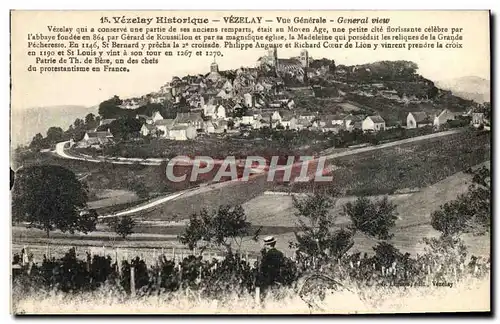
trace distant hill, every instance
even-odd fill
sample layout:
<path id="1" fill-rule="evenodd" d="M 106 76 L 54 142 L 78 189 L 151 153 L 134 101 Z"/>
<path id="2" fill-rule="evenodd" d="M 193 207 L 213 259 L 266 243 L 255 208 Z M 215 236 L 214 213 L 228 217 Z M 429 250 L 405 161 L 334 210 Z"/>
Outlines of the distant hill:
<path id="1" fill-rule="evenodd" d="M 72 124 L 76 118 L 83 118 L 89 113 L 93 113 L 97 115 L 98 106 L 88 107 L 73 105 L 67 105 L 65 106 L 56 106 L 42 107 L 23 109 L 11 110 L 11 147 L 15 148 L 18 144 L 29 144 L 35 134 L 40 133 L 45 137 L 47 129 L 53 126 L 63 128 L 64 131 Z"/>
<path id="2" fill-rule="evenodd" d="M 469 100 L 473 100 L 479 103 L 488 102 L 490 101 L 490 81 L 476 76 L 468 76 L 464 77 L 438 81 L 434 84 L 440 88 L 451 91 L 455 95 Z"/>

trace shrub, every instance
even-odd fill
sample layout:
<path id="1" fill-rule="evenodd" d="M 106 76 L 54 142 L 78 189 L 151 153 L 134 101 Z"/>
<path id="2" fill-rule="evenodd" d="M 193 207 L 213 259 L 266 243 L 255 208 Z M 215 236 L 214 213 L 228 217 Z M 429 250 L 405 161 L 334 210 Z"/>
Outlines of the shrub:
<path id="1" fill-rule="evenodd" d="M 110 220 L 108 225 L 110 229 L 123 238 L 125 238 L 130 235 L 134 233 L 134 228 L 136 224 L 135 220 L 132 217 L 128 216 L 125 216 L 121 217 L 116 217 Z"/>

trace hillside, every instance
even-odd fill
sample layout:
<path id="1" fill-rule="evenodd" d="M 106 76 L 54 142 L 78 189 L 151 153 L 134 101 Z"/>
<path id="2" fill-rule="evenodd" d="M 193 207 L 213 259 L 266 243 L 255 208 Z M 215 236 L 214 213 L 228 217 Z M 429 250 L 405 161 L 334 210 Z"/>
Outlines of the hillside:
<path id="1" fill-rule="evenodd" d="M 11 147 L 15 147 L 18 145 L 24 145 L 29 144 L 35 134 L 40 133 L 45 136 L 48 128 L 55 126 L 66 129 L 74 122 L 76 118 L 83 118 L 89 113 L 97 114 L 97 106 L 89 107 L 74 105 L 66 105 L 62 106 L 36 107 L 32 108 L 11 110 Z"/>
<path id="2" fill-rule="evenodd" d="M 437 138 L 417 143 L 413 143 L 382 149 L 378 151 L 360 153 L 355 155 L 337 158 L 331 161 L 339 168 L 332 172 L 334 182 L 319 183 L 316 187 L 320 189 L 329 189 L 345 190 L 348 195 L 376 195 L 396 193 L 400 190 L 419 188 L 423 189 L 456 173 L 489 160 L 490 156 L 490 148 L 489 137 L 487 133 L 481 133 L 475 134 L 465 132 Z M 224 204 L 244 204 L 268 190 L 285 191 L 284 186 L 278 183 L 267 182 L 265 177 L 257 177 L 251 181 L 243 183 L 237 182 L 225 187 L 191 196 L 186 195 L 168 203 L 160 205 L 150 210 L 141 212 L 138 216 L 143 219 L 164 221 L 186 219 L 194 212 L 198 212 L 201 208 L 209 206 L 213 207 Z M 266 221 L 257 225 L 280 226 L 294 226 L 278 217 L 279 212 L 262 204 L 263 210 L 257 205 L 253 206 L 259 210 L 258 214 Z M 310 192 L 311 187 L 309 183 L 296 183 L 292 188 L 294 192 Z M 284 211 L 284 216 L 293 217 L 288 211 Z M 272 196 L 271 200 L 280 198 Z M 252 216 L 250 221 L 256 221 Z"/>
<path id="3" fill-rule="evenodd" d="M 436 85 L 441 88 L 446 90 L 450 90 L 455 95 L 469 100 L 473 100 L 479 103 L 490 102 L 490 90 L 491 88 L 490 81 L 479 77 L 473 76 L 467 76 L 459 78 L 444 80 L 436 81 Z"/>
<path id="4" fill-rule="evenodd" d="M 395 237 L 390 241 L 403 252 L 422 253 L 424 247 L 421 243 L 422 238 L 439 234 L 430 225 L 430 215 L 443 204 L 454 199 L 460 194 L 466 191 L 471 181 L 470 175 L 458 172 L 415 193 L 403 195 L 390 196 L 389 199 L 396 204 L 399 217 L 394 231 Z M 256 225 L 267 226 L 279 226 L 292 228 L 296 226 L 294 214 L 295 210 L 290 196 L 262 195 L 245 203 L 244 207 L 251 222 Z M 471 254 L 482 255 L 488 255 L 490 246 L 488 235 L 477 237 L 468 234 L 463 237 Z M 377 241 L 362 235 L 357 235 L 355 239 L 356 243 L 353 249 L 364 252 L 372 252 L 371 248 Z M 294 239 L 293 233 L 280 234 L 276 235 L 281 248 L 286 250 L 288 241 Z M 347 201 L 352 201 L 354 197 L 339 199 L 333 211 L 337 215 L 341 214 L 342 207 Z M 339 226 L 347 224 L 347 219 L 339 217 L 338 222 Z M 489 165 L 489 161 L 484 164 Z"/>
<path id="5" fill-rule="evenodd" d="M 408 112 L 423 111 L 432 116 L 438 114 L 444 109 L 448 109 L 454 112 L 467 112 L 474 104 L 470 99 L 458 96 L 445 88 L 441 87 L 433 81 L 418 74 L 418 67 L 415 63 L 407 61 L 380 61 L 366 64 L 352 66 L 338 65 L 333 73 L 322 74 L 311 77 L 308 82 L 315 89 L 322 89 L 323 96 L 316 90 L 316 97 L 310 98 L 303 97 L 295 99 L 297 106 L 312 111 L 332 114 L 343 113 L 347 114 L 352 113 L 354 106 L 356 114 L 369 115 L 379 114 L 385 119 L 388 126 L 405 125 Z M 344 107 L 345 103 L 349 103 L 349 107 Z M 481 86 L 482 91 L 487 87 Z"/>

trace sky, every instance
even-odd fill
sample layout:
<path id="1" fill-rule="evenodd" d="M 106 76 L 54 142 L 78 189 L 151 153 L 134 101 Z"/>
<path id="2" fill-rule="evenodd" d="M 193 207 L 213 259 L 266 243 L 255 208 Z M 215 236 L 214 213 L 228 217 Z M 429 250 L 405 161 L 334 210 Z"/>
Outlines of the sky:
<path id="1" fill-rule="evenodd" d="M 68 27 L 81 27 L 100 26 L 99 19 L 102 15 L 114 16 L 123 15 L 146 17 L 165 16 L 200 16 L 220 19 L 235 12 L 151 12 L 100 12 L 96 11 L 78 12 L 15 12 L 12 17 L 12 58 L 11 62 L 12 84 L 11 100 L 12 110 L 34 107 L 68 105 L 94 106 L 114 95 L 124 98 L 146 94 L 157 90 L 174 76 L 180 76 L 208 72 L 214 57 L 160 57 L 160 64 L 133 66 L 130 73 L 109 72 L 91 73 L 68 73 L 62 72 L 48 73 L 28 72 L 26 68 L 33 59 L 27 55 L 27 33 L 48 33 L 47 26 Z M 490 80 L 489 20 L 487 11 L 452 11 L 396 12 L 392 11 L 348 12 L 331 11 L 311 12 L 288 11 L 280 12 L 264 11 L 245 11 L 236 15 L 261 16 L 266 18 L 303 16 L 312 17 L 322 16 L 333 19 L 340 17 L 382 17 L 391 19 L 390 26 L 415 27 L 425 28 L 439 25 L 443 27 L 462 27 L 463 49 L 420 49 L 416 50 L 400 49 L 309 49 L 309 55 L 314 58 L 324 57 L 335 60 L 337 64 L 351 65 L 367 63 L 383 60 L 409 60 L 418 64 L 420 74 L 434 81 L 451 79 L 467 76 L 476 76 Z M 255 66 L 258 58 L 267 52 L 263 49 L 254 49 L 245 51 L 224 49 L 224 56 L 216 58 L 220 70 L 233 69 L 243 66 Z M 279 56 L 284 58 L 299 55 L 300 49 L 279 49 Z M 221 21 L 216 27 L 225 26 Z M 368 24 L 368 29 L 375 25 Z"/>

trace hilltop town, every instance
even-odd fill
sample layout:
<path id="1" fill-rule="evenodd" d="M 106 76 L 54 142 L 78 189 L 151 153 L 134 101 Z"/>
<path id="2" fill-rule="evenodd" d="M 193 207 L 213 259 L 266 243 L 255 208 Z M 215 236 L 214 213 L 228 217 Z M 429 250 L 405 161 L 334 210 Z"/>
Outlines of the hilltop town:
<path id="1" fill-rule="evenodd" d="M 475 126 L 488 124 L 484 106 L 453 96 L 450 91 L 444 91 L 435 87 L 433 82 L 422 77 L 416 73 L 417 67 L 414 63 L 402 61 L 376 63 L 349 67 L 341 65 L 336 66 L 334 60 L 324 59 L 316 60 L 310 57 L 307 50 L 302 50 L 297 57 L 280 58 L 275 47 L 258 59 L 255 67 L 242 67 L 236 70 L 221 71 L 216 60 L 210 65 L 208 74 L 174 77 L 157 91 L 140 97 L 121 99 L 116 97 L 100 104 L 99 123 L 94 130 L 88 130 L 81 139 L 75 138 L 77 147 L 91 147 L 98 148 L 110 142 L 115 137 L 109 126 L 121 118 L 135 118 L 137 122 L 132 128 L 137 136 L 161 138 L 180 141 L 193 140 L 201 136 L 212 135 L 244 134 L 251 130 L 267 128 L 278 130 L 307 130 L 337 134 L 342 131 L 378 132 L 394 128 L 416 128 L 430 126 L 435 129 L 445 126 L 450 121 L 469 118 Z"/>
<path id="2" fill-rule="evenodd" d="M 418 74 L 418 65 L 408 61 L 384 61 L 352 66 L 341 65 L 328 58 L 315 59 L 303 48 L 296 57 L 280 58 L 277 48 L 271 48 L 250 67 L 241 67 L 235 70 L 222 70 L 214 59 L 205 72 L 195 75 L 175 76 L 156 91 L 138 97 L 122 98 L 115 96 L 100 103 L 97 116 L 91 113 L 83 119 L 78 119 L 66 130 L 52 126 L 45 137 L 39 134 L 34 137 L 29 147 L 36 150 L 53 150 L 56 143 L 66 140 L 79 154 L 133 158 L 170 158 L 179 154 L 198 154 L 202 152 L 212 155 L 211 149 L 215 148 L 221 159 L 225 153 L 242 157 L 251 154 L 317 154 L 324 149 L 351 146 L 365 143 L 374 144 L 416 136 L 468 125 L 488 128 L 491 106 L 489 102 L 479 103 L 456 96 L 450 91 L 437 88 L 434 83 Z"/>

